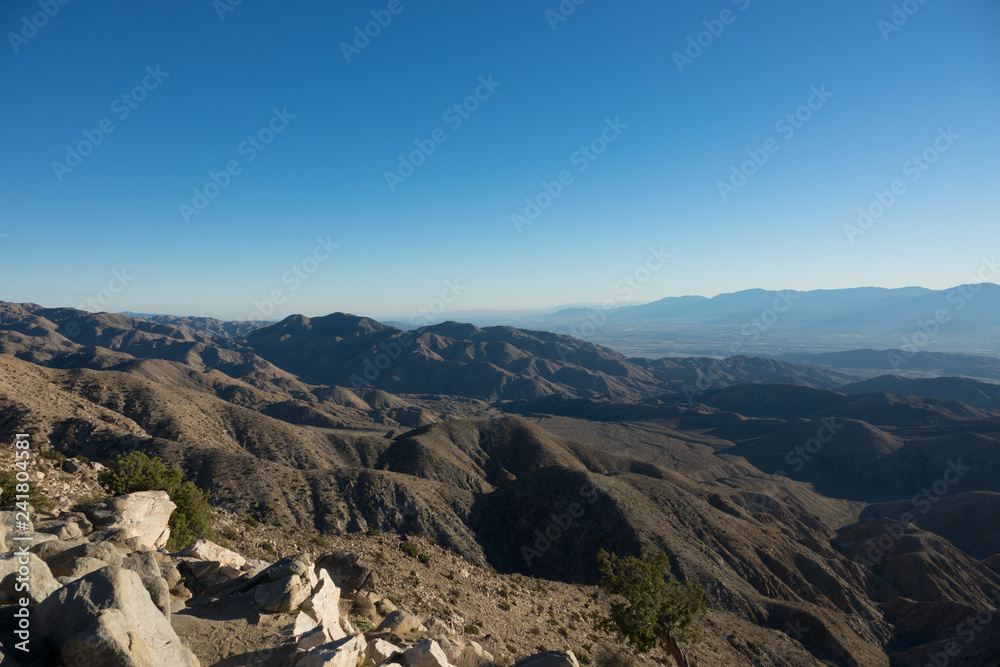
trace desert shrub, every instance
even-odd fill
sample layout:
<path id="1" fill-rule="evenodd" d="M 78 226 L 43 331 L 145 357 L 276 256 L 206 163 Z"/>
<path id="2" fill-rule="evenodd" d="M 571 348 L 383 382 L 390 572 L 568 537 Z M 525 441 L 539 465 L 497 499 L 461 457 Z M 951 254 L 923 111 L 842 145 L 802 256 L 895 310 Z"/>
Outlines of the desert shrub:
<path id="1" fill-rule="evenodd" d="M 15 471 L 6 470 L 0 472 L 0 491 L 2 491 L 2 495 L 0 495 L 0 506 L 6 507 L 12 505 L 17 502 L 16 498 L 17 492 L 16 487 L 18 483 L 16 479 L 16 475 Z M 29 482 L 28 501 L 31 506 L 37 511 L 46 511 L 52 508 L 54 504 L 50 498 L 33 482 Z"/>
<path id="2" fill-rule="evenodd" d="M 366 632 L 371 630 L 375 627 L 371 622 L 361 619 L 357 617 L 351 617 L 349 620 L 353 626 L 362 632 Z"/>
<path id="3" fill-rule="evenodd" d="M 213 526 L 213 520 L 206 493 L 190 481 L 184 481 L 181 470 L 177 468 L 168 468 L 158 456 L 151 459 L 142 452 L 134 451 L 120 457 L 99 474 L 97 481 L 113 495 L 155 490 L 165 491 L 177 507 L 171 515 L 169 522 L 171 532 L 167 548 L 173 550 L 182 548 L 199 538 L 217 539 Z"/>
<path id="4" fill-rule="evenodd" d="M 470 635 L 478 635 L 481 629 L 475 624 L 469 623 L 464 628 L 464 633 Z"/>
<path id="5" fill-rule="evenodd" d="M 73 508 L 75 512 L 94 504 L 103 501 L 106 497 L 105 493 L 97 492 L 92 493 L 76 497 Z"/>
<path id="6" fill-rule="evenodd" d="M 400 548 L 404 553 L 413 558 L 417 558 L 420 554 L 419 549 L 416 543 L 410 540 L 406 540 L 401 543 Z"/>
<path id="7" fill-rule="evenodd" d="M 637 667 L 638 664 L 635 658 L 619 648 L 605 646 L 601 646 L 596 653 L 594 664 L 598 667 Z"/>
<path id="8" fill-rule="evenodd" d="M 53 450 L 43 450 L 38 453 L 38 456 L 43 459 L 54 461 L 60 465 L 66 460 L 66 456 L 61 452 Z"/>
<path id="9" fill-rule="evenodd" d="M 614 633 L 634 646 L 637 652 L 644 653 L 658 645 L 670 653 L 678 665 L 687 664 L 678 642 L 699 640 L 699 624 L 706 613 L 703 590 L 690 579 L 683 585 L 671 576 L 669 559 L 665 553 L 650 554 L 644 549 L 639 557 L 620 558 L 601 549 L 597 556 L 602 577 L 598 587 L 618 599 L 612 602 L 610 618 L 595 614 L 595 628 Z"/>

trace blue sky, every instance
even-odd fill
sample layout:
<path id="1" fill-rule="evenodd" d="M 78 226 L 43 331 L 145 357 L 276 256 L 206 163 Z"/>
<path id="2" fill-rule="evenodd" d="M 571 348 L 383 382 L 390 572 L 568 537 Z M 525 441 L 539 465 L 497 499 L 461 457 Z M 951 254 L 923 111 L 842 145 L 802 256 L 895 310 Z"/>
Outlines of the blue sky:
<path id="1" fill-rule="evenodd" d="M 894 3 L 882 0 L 657 2 L 621 3 L 587 0 L 564 17 L 558 1 L 437 3 L 427 0 L 267 3 L 251 0 L 139 0 L 99 3 L 9 0 L 0 9 L 3 152 L 0 165 L 0 299 L 56 306 L 97 303 L 98 309 L 215 316 L 236 319 L 345 311 L 378 316 L 416 312 L 459 280 L 452 310 L 539 308 L 617 298 L 613 285 L 645 264 L 652 248 L 671 255 L 630 297 L 633 303 L 682 294 L 712 295 L 751 287 L 809 289 L 868 285 L 946 287 L 965 282 L 998 246 L 1000 125 L 1000 6 L 987 0 Z M 386 178 L 419 144 L 429 153 L 404 181 Z M 857 226 L 858 207 L 876 212 L 895 180 L 898 194 L 863 230 Z M 511 220 L 539 198 L 549 205 L 528 225 Z M 345 52 L 359 30 L 380 17 L 377 35 Z M 731 173 L 756 154 L 763 165 L 747 164 L 745 183 Z M 212 175 L 226 186 L 197 201 Z M 909 160 L 926 152 L 937 160 L 921 168 Z M 84 158 L 66 154 L 83 141 Z"/>

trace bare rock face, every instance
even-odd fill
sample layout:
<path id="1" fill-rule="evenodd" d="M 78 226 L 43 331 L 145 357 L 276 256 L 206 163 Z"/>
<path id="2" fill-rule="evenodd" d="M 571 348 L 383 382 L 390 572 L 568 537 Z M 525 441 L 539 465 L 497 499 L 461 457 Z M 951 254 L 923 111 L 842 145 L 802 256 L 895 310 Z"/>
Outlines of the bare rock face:
<path id="1" fill-rule="evenodd" d="M 331 640 L 337 640 L 346 636 L 339 610 L 340 590 L 334 583 L 325 570 L 320 570 L 317 584 L 313 589 L 310 597 L 301 606 L 301 610 L 296 619 L 293 632 L 295 636 L 320 626 Z"/>
<path id="2" fill-rule="evenodd" d="M 551 651 L 530 656 L 516 663 L 514 667 L 579 667 L 579 663 L 572 651 Z"/>
<path id="3" fill-rule="evenodd" d="M 40 640 L 67 665 L 100 665 L 110 667 L 196 667 L 198 662 L 178 637 L 165 617 L 152 601 L 138 573 L 121 567 L 109 566 L 88 574 L 51 595 L 36 608 L 35 619 Z"/>
<path id="4" fill-rule="evenodd" d="M 125 539 L 137 538 L 137 549 L 159 549 L 165 547 L 170 534 L 168 523 L 171 514 L 176 507 L 165 491 L 145 491 L 115 497 L 87 508 L 87 517 L 93 522 L 94 526 L 103 529 L 123 529 Z"/>
<path id="5" fill-rule="evenodd" d="M 452 667 L 444 651 L 436 640 L 424 640 L 407 649 L 404 653 L 404 658 L 408 667 Z"/>
<path id="6" fill-rule="evenodd" d="M 29 553 L 25 556 L 14 553 L 0 554 L 0 600 L 13 601 L 24 596 L 28 597 L 32 605 L 37 605 L 60 587 L 61 585 L 53 576 L 45 562 L 33 553 Z M 29 589 L 28 593 L 15 591 L 15 587 L 21 567 L 26 567 L 29 572 L 27 578 Z"/>

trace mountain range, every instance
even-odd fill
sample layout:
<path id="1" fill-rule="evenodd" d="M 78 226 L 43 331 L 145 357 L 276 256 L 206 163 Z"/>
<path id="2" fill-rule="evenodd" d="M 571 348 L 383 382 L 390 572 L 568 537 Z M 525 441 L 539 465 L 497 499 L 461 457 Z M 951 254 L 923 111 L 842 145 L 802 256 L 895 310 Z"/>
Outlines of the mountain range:
<path id="1" fill-rule="evenodd" d="M 632 555 L 645 548 L 668 553 L 676 577 L 695 580 L 706 592 L 713 631 L 689 651 L 702 664 L 893 665 L 922 667 L 957 638 L 965 619 L 997 611 L 993 592 L 1000 588 L 1000 537 L 995 519 L 1000 493 L 1000 413 L 997 386 L 965 378 L 872 377 L 844 369 L 747 356 L 648 359 L 546 331 L 447 322 L 407 332 L 367 318 L 339 313 L 315 318 L 294 315 L 276 323 L 248 328 L 198 318 L 152 319 L 3 302 L 0 306 L 0 439 L 21 431 L 61 453 L 104 462 L 135 448 L 178 465 L 210 494 L 216 510 L 248 516 L 289 535 L 392 533 L 421 535 L 470 563 L 483 563 L 500 573 L 584 585 L 597 581 L 597 549 Z M 964 664 L 997 664 L 1000 624 L 988 624 L 959 645 Z M 913 289 L 892 298 L 921 299 L 930 295 Z"/>

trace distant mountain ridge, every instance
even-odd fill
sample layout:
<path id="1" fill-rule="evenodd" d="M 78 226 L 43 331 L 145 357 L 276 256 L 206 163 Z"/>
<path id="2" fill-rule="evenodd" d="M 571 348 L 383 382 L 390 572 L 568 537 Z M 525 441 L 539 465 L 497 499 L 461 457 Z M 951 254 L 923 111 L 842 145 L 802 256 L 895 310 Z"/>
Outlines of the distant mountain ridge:
<path id="1" fill-rule="evenodd" d="M 668 297 L 642 305 L 623 306 L 608 316 L 615 321 L 684 320 L 710 324 L 741 323 L 770 309 L 776 310 L 785 325 L 820 327 L 876 327 L 897 329 L 916 328 L 919 321 L 934 319 L 936 313 L 943 311 L 950 327 L 963 329 L 1000 326 L 1000 284 L 982 283 L 977 285 L 962 285 L 946 290 L 932 290 L 922 287 L 886 288 L 870 287 L 803 291 L 750 289 L 711 297 L 695 296 Z M 556 311 L 549 318 L 562 319 L 583 315 L 587 309 L 575 308 Z"/>

